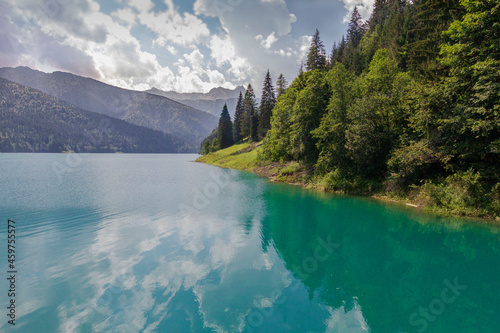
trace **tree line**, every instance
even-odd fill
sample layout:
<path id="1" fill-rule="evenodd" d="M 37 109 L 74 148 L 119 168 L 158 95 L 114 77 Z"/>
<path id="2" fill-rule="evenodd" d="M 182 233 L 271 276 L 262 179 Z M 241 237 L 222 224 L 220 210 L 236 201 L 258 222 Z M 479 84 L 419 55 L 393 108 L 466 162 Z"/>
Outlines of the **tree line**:
<path id="1" fill-rule="evenodd" d="M 240 92 L 238 100 L 235 109 L 234 123 L 231 120 L 227 106 L 224 104 L 217 128 L 201 143 L 200 153 L 204 154 L 226 148 L 234 144 L 247 140 L 251 142 L 257 142 L 263 140 L 271 127 L 271 120 L 272 114 L 277 98 L 285 93 L 287 84 L 285 77 L 281 74 L 278 76 L 276 89 L 274 88 L 269 70 L 268 70 L 264 80 L 262 94 L 259 107 L 257 105 L 255 93 L 251 84 L 248 84 L 244 95 Z"/>
<path id="2" fill-rule="evenodd" d="M 318 30 L 314 33 L 305 65 L 289 87 L 282 85 L 275 99 L 268 71 L 264 81 L 263 96 L 260 107 L 256 109 L 250 84 L 235 117 L 232 140 L 222 140 L 220 125 L 217 150 L 247 137 L 252 141 L 264 140 L 260 158 L 264 161 L 298 161 L 305 165 L 313 181 L 335 191 L 372 193 L 382 191 L 398 196 L 411 197 L 418 201 L 452 210 L 482 215 L 500 213 L 500 102 L 500 2 L 491 0 L 376 0 L 370 20 L 363 21 L 357 9 L 353 11 L 345 38 L 333 45 L 331 53 L 327 55 Z"/>

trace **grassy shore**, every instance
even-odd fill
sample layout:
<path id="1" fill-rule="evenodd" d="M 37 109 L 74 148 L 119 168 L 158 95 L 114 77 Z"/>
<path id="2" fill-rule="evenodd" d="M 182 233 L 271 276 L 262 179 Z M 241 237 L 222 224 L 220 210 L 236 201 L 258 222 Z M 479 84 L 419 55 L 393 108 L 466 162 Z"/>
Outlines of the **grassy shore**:
<path id="1" fill-rule="evenodd" d="M 259 153 L 262 149 L 261 143 L 242 143 L 202 156 L 196 161 L 225 168 L 234 169 L 252 172 L 261 176 L 267 177 L 270 181 L 288 183 L 314 189 L 321 191 L 330 191 L 324 180 L 313 176 L 306 167 L 295 161 L 287 162 L 272 162 L 258 160 Z M 497 224 L 500 223 L 500 219 L 498 215 L 482 209 L 467 207 L 463 207 L 459 204 L 445 205 L 439 204 L 429 199 L 425 188 L 423 186 L 422 189 L 418 189 L 407 195 L 397 195 L 380 190 L 373 193 L 360 193 L 380 200 L 393 202 L 423 210 L 427 212 L 439 215 L 456 216 L 464 216 L 478 218 L 482 218 L 485 222 Z"/>
<path id="2" fill-rule="evenodd" d="M 225 168 L 249 171 L 268 178 L 272 181 L 283 182 L 297 185 L 308 186 L 312 185 L 308 179 L 306 170 L 296 162 L 268 162 L 259 160 L 258 155 L 262 148 L 260 143 L 242 143 L 202 156 L 196 161 Z"/>

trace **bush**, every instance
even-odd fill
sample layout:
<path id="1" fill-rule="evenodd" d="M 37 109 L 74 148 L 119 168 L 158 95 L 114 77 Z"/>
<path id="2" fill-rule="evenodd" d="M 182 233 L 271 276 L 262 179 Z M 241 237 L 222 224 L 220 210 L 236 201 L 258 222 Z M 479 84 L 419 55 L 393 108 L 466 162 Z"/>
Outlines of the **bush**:
<path id="1" fill-rule="evenodd" d="M 422 204 L 427 205 L 441 211 L 462 215 L 472 215 L 477 216 L 494 215 L 498 215 L 499 201 L 498 196 L 499 188 L 498 184 L 488 192 L 485 185 L 480 182 L 481 177 L 479 172 L 476 173 L 471 169 L 465 172 L 458 172 L 449 176 L 442 183 L 435 183 L 431 181 L 426 181 L 416 192 L 416 200 Z"/>

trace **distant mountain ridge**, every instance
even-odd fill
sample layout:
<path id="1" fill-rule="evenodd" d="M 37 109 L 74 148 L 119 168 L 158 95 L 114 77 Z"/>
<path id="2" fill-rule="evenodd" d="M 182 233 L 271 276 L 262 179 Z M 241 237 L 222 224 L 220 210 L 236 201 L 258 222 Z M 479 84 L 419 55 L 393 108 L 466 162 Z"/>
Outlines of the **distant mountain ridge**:
<path id="1" fill-rule="evenodd" d="M 63 72 L 45 73 L 25 67 L 9 68 L 0 68 L 0 76 L 11 81 L 39 90 L 47 94 L 86 110 L 103 114 L 115 118 L 124 120 L 130 123 L 169 133 L 186 141 L 193 151 L 197 151 L 200 143 L 217 125 L 218 118 L 210 114 L 165 97 L 142 92 L 124 89 L 112 86 L 93 79 Z"/>
<path id="2" fill-rule="evenodd" d="M 164 96 L 176 100 L 210 100 L 223 99 L 238 98 L 240 91 L 243 95 L 246 91 L 243 86 L 239 86 L 234 89 L 229 89 L 221 87 L 212 88 L 208 93 L 180 93 L 173 91 L 165 91 L 155 88 L 145 91 L 151 93 L 160 93 Z"/>
<path id="3" fill-rule="evenodd" d="M 233 90 L 220 87 L 213 88 L 207 93 L 180 93 L 172 91 L 165 91 L 155 88 L 145 91 L 145 92 L 156 95 L 166 97 L 192 107 L 209 113 L 217 117 L 219 117 L 224 104 L 227 104 L 231 117 L 234 118 L 235 109 L 240 92 L 244 95 L 246 90 L 243 86 L 239 86 Z"/>
<path id="4" fill-rule="evenodd" d="M 182 140 L 163 132 L 140 126 L 134 125 L 124 121 L 101 114 L 85 110 L 37 90 L 5 79 L 0 78 L 0 152 L 62 152 L 66 151 L 85 152 L 100 152 L 147 153 L 171 153 L 186 152 L 190 147 Z"/>

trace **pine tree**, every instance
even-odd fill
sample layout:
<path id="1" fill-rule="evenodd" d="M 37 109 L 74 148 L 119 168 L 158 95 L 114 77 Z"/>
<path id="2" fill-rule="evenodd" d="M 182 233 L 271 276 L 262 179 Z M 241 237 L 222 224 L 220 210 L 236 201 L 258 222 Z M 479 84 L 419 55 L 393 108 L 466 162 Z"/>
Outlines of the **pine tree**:
<path id="1" fill-rule="evenodd" d="M 445 31 L 453 21 L 461 17 L 463 9 L 460 5 L 460 0 L 449 0 L 445 1 L 439 0 L 414 0 L 414 7 L 413 22 L 409 34 L 409 42 L 406 46 L 408 53 L 408 64 L 411 69 L 425 78 L 434 80 L 441 74 L 442 67 L 437 60 L 440 50 L 440 46 L 444 41 L 443 31 Z"/>
<path id="2" fill-rule="evenodd" d="M 250 128 L 250 138 L 252 142 L 257 142 L 259 139 L 258 133 L 259 125 L 259 115 L 258 110 L 254 109 L 254 111 L 252 115 L 251 113 L 250 120 L 251 121 Z"/>
<path id="3" fill-rule="evenodd" d="M 326 65 L 326 53 L 322 41 L 320 40 L 318 28 L 316 31 L 311 42 L 310 48 L 307 59 L 307 70 L 320 69 L 325 69 Z"/>
<path id="4" fill-rule="evenodd" d="M 255 94 L 251 85 L 252 84 L 248 84 L 243 101 L 243 114 L 242 121 L 241 134 L 242 138 L 248 137 L 252 135 L 252 117 L 254 117 L 256 107 L 255 104 Z"/>
<path id="5" fill-rule="evenodd" d="M 239 96 L 235 111 L 234 125 L 233 128 L 233 138 L 234 142 L 238 142 L 242 140 L 242 134 L 241 134 L 243 122 L 243 96 L 241 92 L 241 90 Z"/>
<path id="6" fill-rule="evenodd" d="M 356 6 L 353 12 L 351 18 L 348 28 L 347 35 L 347 41 L 354 47 L 358 46 L 365 32 L 366 27 L 359 12 Z"/>
<path id="7" fill-rule="evenodd" d="M 221 150 L 230 146 L 234 143 L 233 138 L 233 125 L 229 114 L 228 109 L 226 104 L 224 104 L 219 121 L 218 130 L 218 138 Z"/>
<path id="8" fill-rule="evenodd" d="M 332 50 L 329 63 L 330 65 L 329 67 L 331 68 L 335 64 L 339 47 L 338 46 L 336 42 L 335 41 L 332 47 Z"/>
<path id="9" fill-rule="evenodd" d="M 276 88 L 277 94 L 277 98 L 278 98 L 286 92 L 287 84 L 287 82 L 283 74 L 281 74 L 278 76 L 277 85 L 277 90 Z"/>
<path id="10" fill-rule="evenodd" d="M 339 45 L 336 55 L 336 61 L 338 62 L 342 62 L 344 55 L 346 46 L 347 48 L 347 43 L 344 36 L 342 36 L 342 39 Z"/>
<path id="11" fill-rule="evenodd" d="M 276 99 L 269 70 L 268 70 L 264 81 L 261 100 L 259 111 L 258 135 L 260 138 L 264 138 L 270 128 L 270 124 L 272 112 L 276 101 Z"/>

